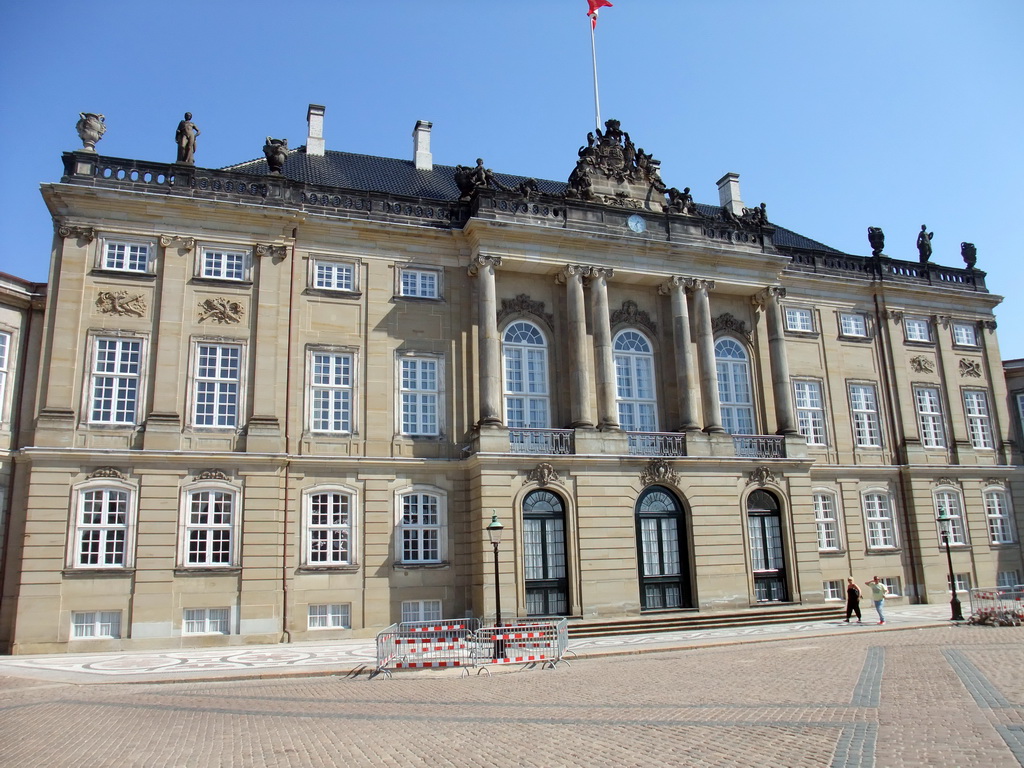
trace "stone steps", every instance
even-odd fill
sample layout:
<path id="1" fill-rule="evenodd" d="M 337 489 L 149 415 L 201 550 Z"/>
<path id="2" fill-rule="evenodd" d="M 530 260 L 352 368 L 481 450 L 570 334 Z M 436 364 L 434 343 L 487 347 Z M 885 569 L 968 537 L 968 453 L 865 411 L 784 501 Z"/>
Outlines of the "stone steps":
<path id="1" fill-rule="evenodd" d="M 842 619 L 845 615 L 845 606 L 827 606 L 754 609 L 740 612 L 702 614 L 693 612 L 663 613 L 627 619 L 570 621 L 568 630 L 570 639 L 577 639 L 615 635 L 651 633 L 737 627 Z"/>

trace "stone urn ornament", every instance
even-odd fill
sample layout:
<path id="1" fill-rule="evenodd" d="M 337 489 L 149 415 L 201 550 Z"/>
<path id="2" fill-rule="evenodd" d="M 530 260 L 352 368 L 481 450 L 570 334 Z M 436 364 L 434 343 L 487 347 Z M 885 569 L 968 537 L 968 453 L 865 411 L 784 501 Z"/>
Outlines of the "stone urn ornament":
<path id="1" fill-rule="evenodd" d="M 83 151 L 91 152 L 95 152 L 95 145 L 103 136 L 106 130 L 104 115 L 95 113 L 84 113 L 80 113 L 80 118 L 76 125 L 76 130 L 80 139 L 83 143 Z"/>
<path id="2" fill-rule="evenodd" d="M 263 150 L 267 161 L 270 172 L 274 174 L 282 174 L 285 163 L 289 153 L 288 143 L 287 139 L 275 139 L 268 136 Z"/>

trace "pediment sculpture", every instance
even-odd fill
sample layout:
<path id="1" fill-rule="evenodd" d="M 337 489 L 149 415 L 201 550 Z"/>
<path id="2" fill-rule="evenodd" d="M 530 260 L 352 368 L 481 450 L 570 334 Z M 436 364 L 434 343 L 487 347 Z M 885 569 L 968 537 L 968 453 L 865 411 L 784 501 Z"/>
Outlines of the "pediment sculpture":
<path id="1" fill-rule="evenodd" d="M 576 166 L 570 175 L 565 193 L 566 198 L 600 202 L 621 207 L 663 211 L 666 205 L 664 196 L 667 189 L 660 176 L 660 162 L 642 148 L 637 147 L 628 133 L 622 130 L 619 120 L 610 119 L 605 122 L 605 131 L 597 130 L 588 134 L 586 145 L 580 147 Z"/>

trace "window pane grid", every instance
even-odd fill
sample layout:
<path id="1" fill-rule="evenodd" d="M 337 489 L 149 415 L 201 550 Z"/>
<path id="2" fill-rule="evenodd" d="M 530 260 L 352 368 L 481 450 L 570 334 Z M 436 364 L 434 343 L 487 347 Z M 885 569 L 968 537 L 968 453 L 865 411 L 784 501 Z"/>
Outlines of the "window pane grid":
<path id="1" fill-rule="evenodd" d="M 928 448 L 941 448 L 945 447 L 940 395 L 938 389 L 921 387 L 915 389 L 915 401 L 917 408 L 921 433 L 921 443 Z"/>
<path id="2" fill-rule="evenodd" d="M 441 540 L 442 522 L 441 501 L 439 497 L 424 493 L 413 493 L 402 496 L 401 538 L 402 552 L 402 562 L 408 563 L 427 562 L 439 562 L 441 558 Z"/>
<path id="3" fill-rule="evenodd" d="M 72 638 L 120 638 L 121 632 L 121 611 L 94 611 L 90 612 L 72 612 Z"/>
<path id="4" fill-rule="evenodd" d="M 186 528 L 187 543 L 186 562 L 190 565 L 231 565 L 233 561 L 233 519 L 234 493 L 214 490 L 193 491 L 189 497 L 189 507 Z"/>
<path id="5" fill-rule="evenodd" d="M 209 609 L 184 609 L 183 634 L 230 634 L 230 610 L 226 608 L 213 608 Z"/>
<path id="6" fill-rule="evenodd" d="M 824 409 L 820 383 L 813 381 L 795 381 L 794 385 L 798 424 L 799 431 L 806 439 L 809 445 L 826 445 Z"/>
<path id="7" fill-rule="evenodd" d="M 314 493 L 308 497 L 307 544 L 306 561 L 312 565 L 330 565 L 349 564 L 351 560 L 351 535 L 350 496 L 339 492 Z"/>
<path id="8" fill-rule="evenodd" d="M 95 351 L 93 363 L 91 421 L 97 423 L 133 424 L 136 420 L 139 384 L 141 372 L 141 358 L 142 344 L 140 340 L 99 338 L 95 340 Z"/>
<path id="9" fill-rule="evenodd" d="M 239 399 L 241 375 L 241 348 L 237 346 L 217 345 L 199 345 L 197 351 L 197 360 L 195 390 L 195 425 L 200 426 L 232 427 L 238 424 Z"/>
<path id="10" fill-rule="evenodd" d="M 313 354 L 311 366 L 312 391 L 311 426 L 312 431 L 335 432 L 351 432 L 352 374 L 352 356 L 345 354 Z"/>
<path id="11" fill-rule="evenodd" d="M 1001 491 L 985 491 L 984 501 L 991 544 L 1007 544 L 1015 542 L 1010 511 L 1005 492 Z"/>
<path id="12" fill-rule="evenodd" d="M 962 507 L 959 494 L 951 491 L 940 491 L 935 494 L 935 505 L 937 517 L 949 518 L 939 523 L 940 534 L 944 530 L 948 535 L 950 545 L 963 545 L 967 543 L 964 522 L 962 515 Z"/>
<path id="13" fill-rule="evenodd" d="M 314 287 L 327 290 L 353 291 L 354 287 L 354 270 L 353 265 L 321 261 L 315 261 Z"/>
<path id="14" fill-rule="evenodd" d="M 76 561 L 77 566 L 110 567 L 122 567 L 126 565 L 126 550 L 129 500 L 127 491 L 104 489 L 87 491 L 82 494 L 78 538 L 78 550 Z"/>
<path id="15" fill-rule="evenodd" d="M 868 531 L 868 548 L 892 548 L 896 547 L 895 528 L 890 498 L 883 494 L 866 494 L 863 502 Z"/>
<path id="16" fill-rule="evenodd" d="M 140 272 L 148 271 L 149 255 L 149 246 L 145 244 L 119 243 L 109 242 L 106 246 L 104 268 L 114 270 Z"/>
<path id="17" fill-rule="evenodd" d="M 203 250 L 201 276 L 208 278 L 235 280 L 239 281 L 244 279 L 246 254 L 242 252 L 209 250 Z"/>
<path id="18" fill-rule="evenodd" d="M 437 371 L 438 365 L 436 360 L 417 358 L 409 358 L 401 360 L 401 385 L 402 433 L 409 435 L 437 435 L 439 431 L 438 426 L 438 388 Z"/>
<path id="19" fill-rule="evenodd" d="M 819 550 L 839 550 L 838 523 L 835 506 L 834 497 L 829 494 L 817 493 L 813 497 L 818 534 Z"/>
<path id="20" fill-rule="evenodd" d="M 864 316 L 860 314 L 847 314 L 845 313 L 840 315 L 841 331 L 842 335 L 847 336 L 864 337 L 867 335 L 866 320 Z"/>
<path id="21" fill-rule="evenodd" d="M 549 416 L 547 350 L 544 338 L 534 326 L 525 322 L 515 322 L 508 327 L 503 336 L 505 419 L 509 428 L 546 428 L 550 426 Z"/>
<path id="22" fill-rule="evenodd" d="M 970 438 L 973 447 L 979 449 L 990 449 L 994 447 L 990 424 L 990 417 L 987 399 L 987 393 L 982 391 L 964 391 L 964 400 Z"/>
<path id="23" fill-rule="evenodd" d="M 308 605 L 308 629 L 320 629 L 325 628 L 346 629 L 351 628 L 350 612 L 350 604 L 324 604 L 322 605 Z"/>
<path id="24" fill-rule="evenodd" d="M 436 272 L 431 271 L 404 269 L 401 273 L 401 295 L 410 297 L 433 298 L 438 298 L 438 276 Z"/>

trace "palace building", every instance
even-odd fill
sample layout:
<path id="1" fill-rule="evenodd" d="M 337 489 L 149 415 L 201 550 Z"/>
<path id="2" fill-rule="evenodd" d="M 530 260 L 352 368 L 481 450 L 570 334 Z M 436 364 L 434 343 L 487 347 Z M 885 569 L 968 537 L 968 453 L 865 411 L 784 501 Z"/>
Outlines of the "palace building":
<path id="1" fill-rule="evenodd" d="M 494 514 L 505 527 L 497 571 L 504 616 L 567 616 L 575 623 L 838 607 L 848 578 L 883 577 L 898 602 L 949 601 L 946 532 L 957 589 L 1021 583 L 1019 417 L 999 359 L 993 296 L 967 242 L 963 268 L 934 264 L 927 240 L 912 260 L 885 254 L 882 231 L 871 229 L 872 255 L 846 254 L 784 228 L 764 205 L 745 207 L 736 173 L 722 176 L 717 204 L 704 204 L 662 180 L 658 161 L 635 146 L 616 120 L 566 152 L 566 183 L 491 172 L 482 161 L 454 167 L 433 164 L 430 123 L 416 123 L 410 159 L 393 159 L 325 149 L 323 106 L 310 105 L 305 147 L 268 138 L 263 157 L 218 170 L 196 165 L 188 115 L 178 130 L 179 163 L 120 159 L 86 148 L 64 154 L 61 180 L 41 186 L 55 228 L 48 285 L 0 280 L 0 378 L 5 524 L 0 638 L 13 653 L 285 642 L 371 635 L 395 621 L 494 614 L 496 576 L 486 527 Z"/>

